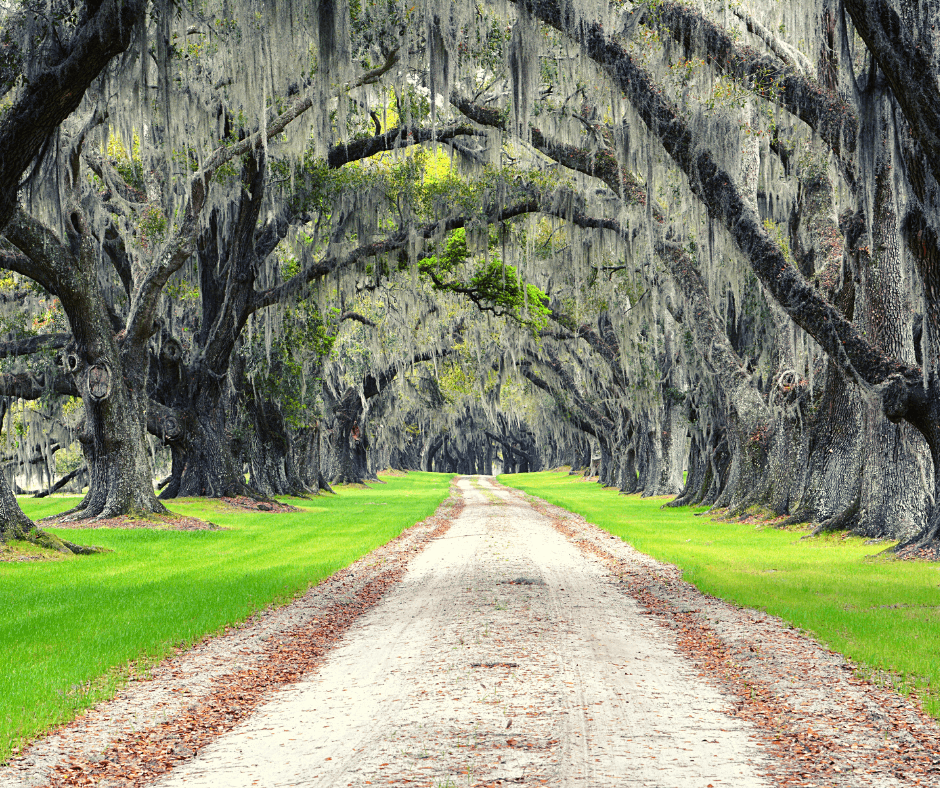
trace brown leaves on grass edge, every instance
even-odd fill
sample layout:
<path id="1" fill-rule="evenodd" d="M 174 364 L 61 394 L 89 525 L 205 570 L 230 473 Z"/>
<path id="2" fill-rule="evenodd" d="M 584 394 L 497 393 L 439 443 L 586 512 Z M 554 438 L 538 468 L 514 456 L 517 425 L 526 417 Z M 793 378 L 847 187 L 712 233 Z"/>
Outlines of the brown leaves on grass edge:
<path id="1" fill-rule="evenodd" d="M 848 706 L 835 697 L 826 712 L 798 710 L 773 691 L 769 683 L 742 669 L 740 655 L 743 648 L 755 656 L 774 647 L 766 642 L 728 644 L 694 612 L 684 610 L 672 599 L 681 581 L 623 561 L 585 537 L 583 528 L 573 527 L 572 522 L 587 525 L 583 520 L 558 517 L 558 509 L 530 499 L 534 506 L 552 521 L 553 526 L 582 551 L 598 557 L 623 583 L 621 588 L 643 606 L 657 623 L 675 630 L 677 647 L 700 668 L 701 674 L 737 700 L 732 715 L 748 721 L 761 733 L 776 762 L 770 775 L 778 786 L 831 786 L 844 784 L 846 773 L 875 773 L 882 776 L 889 775 L 910 785 L 936 784 L 940 770 L 940 743 L 936 735 L 936 722 L 902 697 L 884 698 L 889 694 L 860 678 L 847 679 L 851 685 L 879 693 L 880 719 L 867 708 Z M 870 738 L 880 740 L 879 748 L 864 750 L 846 747 L 841 740 L 813 729 L 814 719 L 818 728 L 841 730 L 850 723 L 856 730 L 867 727 Z M 920 718 L 918 725 L 909 724 L 913 712 Z M 903 731 L 904 736 L 885 736 L 891 731 Z"/>
<path id="2" fill-rule="evenodd" d="M 123 515 L 111 518 L 95 518 L 84 520 L 73 520 L 68 517 L 50 516 L 40 521 L 41 526 L 75 530 L 92 529 L 138 529 L 191 531 L 202 530 L 228 530 L 216 524 L 193 517 L 171 513 L 169 514 L 148 514 L 146 518 L 129 515 Z"/>

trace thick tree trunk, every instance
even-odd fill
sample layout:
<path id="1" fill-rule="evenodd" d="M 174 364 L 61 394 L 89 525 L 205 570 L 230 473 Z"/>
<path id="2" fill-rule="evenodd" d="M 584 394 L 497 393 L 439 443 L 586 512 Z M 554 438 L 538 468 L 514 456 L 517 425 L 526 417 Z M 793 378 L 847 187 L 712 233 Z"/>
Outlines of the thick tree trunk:
<path id="1" fill-rule="evenodd" d="M 435 469 L 434 463 L 443 445 L 444 441 L 443 437 L 439 435 L 433 438 L 429 444 L 423 466 L 423 470 L 433 472 Z"/>
<path id="2" fill-rule="evenodd" d="M 146 437 L 146 417 L 148 405 L 142 384 L 134 388 L 127 384 L 129 379 L 145 380 L 145 375 L 129 376 L 115 346 L 113 353 L 106 354 L 79 350 L 75 353 L 86 361 L 72 374 L 83 397 L 85 417 L 80 436 L 90 477 L 88 494 L 74 512 L 82 518 L 108 518 L 123 515 L 149 515 L 168 511 L 157 499 L 153 484 L 153 473 L 149 447 Z M 92 348 L 110 345 L 106 334 L 92 344 Z"/>
<path id="3" fill-rule="evenodd" d="M 246 483 L 238 445 L 234 446 L 227 422 L 223 381 L 204 381 L 192 387 L 193 400 L 176 407 L 182 417 L 182 424 L 173 425 L 172 433 L 167 434 L 172 456 L 171 480 L 161 494 L 162 499 L 196 496 L 205 497 L 229 497 L 244 496 L 259 500 L 267 500 Z"/>
<path id="4" fill-rule="evenodd" d="M 646 461 L 642 497 L 676 494 L 681 487 L 681 464 L 678 468 L 679 479 L 675 479 L 676 471 L 672 455 L 668 452 L 671 446 L 670 433 L 659 423 L 658 414 L 647 418 L 644 441 Z"/>
<path id="5" fill-rule="evenodd" d="M 331 439 L 331 450 L 335 464 L 330 484 L 362 484 L 369 476 L 367 446 L 361 425 L 364 408 L 359 393 L 349 389 L 335 405 L 333 413 L 334 421 Z"/>
<path id="6" fill-rule="evenodd" d="M 145 515 L 167 512 L 154 491 L 152 464 L 146 436 L 148 402 L 145 389 L 147 363 L 140 353 L 122 354 L 114 338 L 96 281 L 85 295 L 90 304 L 86 306 L 84 316 L 72 321 L 77 346 L 68 349 L 64 357 L 67 370 L 71 373 L 82 398 L 85 416 L 79 436 L 89 471 L 89 489 L 83 501 L 70 513 L 79 518 L 109 518 L 124 515 Z"/>
<path id="7" fill-rule="evenodd" d="M 248 395 L 244 404 L 248 431 L 246 440 L 245 455 L 249 471 L 249 483 L 257 492 L 269 497 L 284 495 L 304 496 L 314 492 L 302 480 L 297 468 L 289 434 L 283 416 L 275 403 Z"/>
<path id="8" fill-rule="evenodd" d="M 520 457 L 519 464 L 519 472 L 524 473 L 534 472 L 538 470 L 538 458 L 534 443 L 530 441 L 526 441 L 520 448 L 518 453 Z"/>
<path id="9" fill-rule="evenodd" d="M 760 430 L 750 431 L 750 425 L 738 416 L 736 412 L 730 411 L 726 433 L 729 441 L 730 463 L 725 484 L 713 506 L 717 508 L 727 507 L 731 515 L 740 514 L 748 507 L 760 500 L 763 476 L 766 470 L 769 439 L 768 431 Z"/>
<path id="10" fill-rule="evenodd" d="M 688 460 L 687 476 L 683 487 L 679 494 L 674 500 L 667 503 L 666 507 L 675 507 L 687 505 L 693 501 L 702 488 L 705 478 L 707 465 L 701 445 L 701 436 L 694 433 L 691 439 Z"/>
<path id="11" fill-rule="evenodd" d="M 808 488 L 790 522 L 816 520 L 817 531 L 850 530 L 870 538 L 897 538 L 905 541 L 922 532 L 929 515 L 929 495 L 932 464 L 923 436 L 909 423 L 893 424 L 885 418 L 881 401 L 875 401 L 830 371 L 813 431 L 812 454 L 808 468 Z M 837 302 L 844 301 L 843 311 L 872 343 L 889 355 L 911 365 L 916 364 L 912 333 L 911 275 L 905 268 L 898 219 L 898 207 L 892 185 L 895 162 L 894 120 L 890 101 L 874 80 L 864 94 L 861 130 L 865 142 L 861 148 L 867 160 L 862 163 L 871 183 L 871 220 L 867 223 L 858 215 L 845 218 L 847 280 L 854 287 L 852 299 L 839 296 Z"/>
<path id="12" fill-rule="evenodd" d="M 156 498 L 146 434 L 148 403 L 146 388 L 149 366 L 149 348 L 116 336 L 99 278 L 99 247 L 92 239 L 76 197 L 69 196 L 68 246 L 20 209 L 5 231 L 8 239 L 28 257 L 36 270 L 25 272 L 59 297 L 72 329 L 73 342 L 63 353 L 65 372 L 71 376 L 82 399 L 84 409 L 83 446 L 90 475 L 89 492 L 81 503 L 67 514 L 79 519 L 162 513 L 167 511 Z M 71 177 L 78 178 L 76 165 Z"/>
<path id="13" fill-rule="evenodd" d="M 810 432 L 807 467 L 807 481 L 802 497 L 788 522 L 824 521 L 840 515 L 856 500 L 862 465 L 860 438 L 862 428 L 857 390 L 848 384 L 831 363 L 827 365 L 821 398 L 815 405 L 811 423 L 808 427 Z"/>
<path id="14" fill-rule="evenodd" d="M 574 458 L 571 465 L 571 474 L 580 472 L 590 468 L 591 462 L 591 440 L 586 437 L 582 437 L 576 445 L 574 453 Z"/>
<path id="15" fill-rule="evenodd" d="M 298 433 L 293 443 L 293 449 L 296 457 L 295 464 L 299 471 L 300 480 L 306 488 L 314 492 L 324 491 L 334 492 L 324 476 L 321 449 L 321 431 L 319 423 L 314 426 L 302 428 Z"/>
<path id="16" fill-rule="evenodd" d="M 872 215 L 869 231 L 871 244 L 861 243 L 855 257 L 859 285 L 855 308 L 855 322 L 874 344 L 891 356 L 911 365 L 915 363 L 912 318 L 911 272 L 905 264 L 894 185 L 895 149 L 893 106 L 885 87 L 876 83 L 869 86 L 863 104 L 861 129 L 863 157 L 872 159 L 861 163 L 873 184 Z M 892 424 L 885 418 L 880 402 L 867 397 L 863 401 L 861 452 L 864 458 L 858 514 L 853 525 L 854 532 L 869 538 L 891 538 L 907 541 L 922 531 L 928 516 L 929 480 L 933 470 L 928 448 L 922 436 L 908 423 Z"/>
<path id="17" fill-rule="evenodd" d="M 616 465 L 614 461 L 614 453 L 611 447 L 606 440 L 599 441 L 600 455 L 600 462 L 598 472 L 598 482 L 604 487 L 614 486 L 616 482 Z"/>
<path id="18" fill-rule="evenodd" d="M 731 454 L 728 447 L 727 433 L 723 425 L 716 422 L 712 415 L 704 433 L 704 455 L 706 466 L 702 484 L 698 491 L 687 504 L 712 506 L 717 501 L 727 482 L 730 470 L 731 460 Z"/>
<path id="19" fill-rule="evenodd" d="M 361 428 L 360 439 L 355 442 L 353 455 L 356 466 L 356 470 L 363 480 L 368 481 L 380 481 L 377 476 L 375 464 L 373 461 L 373 454 L 371 444 L 366 434 L 366 427 L 364 423 Z"/>
<path id="20" fill-rule="evenodd" d="M 636 455 L 635 440 L 631 437 L 626 446 L 621 449 L 621 454 L 619 488 L 620 493 L 631 494 L 639 491 L 636 463 Z"/>
<path id="21" fill-rule="evenodd" d="M 337 417 L 337 422 L 334 426 L 331 442 L 331 449 L 335 464 L 333 475 L 330 481 L 331 485 L 346 484 L 364 484 L 364 477 L 361 471 L 361 464 L 356 455 L 359 440 L 358 427 L 355 423 L 342 422 Z"/>
<path id="22" fill-rule="evenodd" d="M 0 471 L 0 544 L 16 541 L 28 542 L 36 545 L 68 554 L 82 552 L 94 552 L 95 550 L 87 548 L 81 548 L 63 540 L 38 528 L 23 512 L 19 506 L 12 492 L 4 474 Z"/>
<path id="23" fill-rule="evenodd" d="M 807 420 L 799 399 L 804 393 L 797 391 L 792 398 L 783 392 L 776 392 L 780 399 L 773 410 L 774 416 L 768 451 L 767 467 L 761 499 L 773 515 L 790 514 L 796 507 L 803 494 L 806 482 L 805 473 L 808 448 Z"/>
<path id="24" fill-rule="evenodd" d="M 637 420 L 636 459 L 638 477 L 637 487 L 641 494 L 645 492 L 654 473 L 658 470 L 647 424 L 648 419 L 646 413 L 640 413 Z"/>
<path id="25" fill-rule="evenodd" d="M 664 405 L 661 423 L 662 461 L 657 495 L 677 495 L 683 487 L 683 466 L 686 458 L 687 434 L 683 408 L 667 397 Z"/>

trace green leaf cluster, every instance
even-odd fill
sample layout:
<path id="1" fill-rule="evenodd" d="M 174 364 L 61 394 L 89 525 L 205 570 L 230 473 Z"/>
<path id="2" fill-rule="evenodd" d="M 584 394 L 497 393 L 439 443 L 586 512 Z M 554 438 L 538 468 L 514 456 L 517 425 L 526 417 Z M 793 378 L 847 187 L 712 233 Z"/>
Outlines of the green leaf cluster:
<path id="1" fill-rule="evenodd" d="M 496 255 L 475 268 L 466 240 L 466 231 L 460 227 L 449 236 L 440 255 L 427 257 L 419 265 L 420 272 L 429 277 L 437 290 L 467 296 L 483 310 L 511 318 L 537 332 L 546 326 L 550 312 L 548 296 L 537 286 L 523 282 L 515 267 L 504 263 Z"/>

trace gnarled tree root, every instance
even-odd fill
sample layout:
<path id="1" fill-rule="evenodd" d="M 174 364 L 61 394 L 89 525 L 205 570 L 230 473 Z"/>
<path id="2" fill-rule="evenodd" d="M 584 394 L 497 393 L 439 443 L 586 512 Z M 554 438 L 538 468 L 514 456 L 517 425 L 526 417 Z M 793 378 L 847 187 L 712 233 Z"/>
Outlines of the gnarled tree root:
<path id="1" fill-rule="evenodd" d="M 919 557 L 934 561 L 940 561 L 940 518 L 935 513 L 934 521 L 925 533 L 888 549 L 883 553 L 890 553 L 902 557 Z"/>
<path id="2" fill-rule="evenodd" d="M 112 551 L 100 547 L 79 545 L 59 538 L 31 524 L 28 529 L 17 528 L 15 533 L 7 535 L 7 539 L 1 541 L 14 541 L 27 542 L 43 548 L 56 551 L 63 554 L 82 555 L 110 552 Z"/>
<path id="3" fill-rule="evenodd" d="M 849 530 L 857 523 L 861 500 L 861 491 L 859 487 L 853 500 L 842 512 L 835 516 L 822 521 L 818 523 L 811 533 L 803 537 L 804 539 L 824 534 L 838 531 Z"/>
<path id="4" fill-rule="evenodd" d="M 797 525 L 812 522 L 814 518 L 814 512 L 812 508 L 808 506 L 801 506 L 792 514 L 784 520 L 776 525 L 777 528 L 785 528 L 793 525 Z"/>

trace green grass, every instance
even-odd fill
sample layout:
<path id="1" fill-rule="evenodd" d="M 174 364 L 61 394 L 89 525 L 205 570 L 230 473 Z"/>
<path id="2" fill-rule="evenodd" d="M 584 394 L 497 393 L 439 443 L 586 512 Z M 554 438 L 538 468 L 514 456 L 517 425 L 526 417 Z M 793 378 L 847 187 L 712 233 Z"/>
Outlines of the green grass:
<path id="1" fill-rule="evenodd" d="M 278 514 L 228 511 L 216 502 L 194 499 L 171 502 L 171 510 L 232 529 L 226 531 L 110 530 L 49 530 L 72 541 L 110 548 L 111 553 L 58 560 L 0 564 L 0 764 L 16 747 L 114 692 L 133 670 L 140 672 L 175 650 L 244 620 L 257 610 L 292 598 L 430 515 L 447 495 L 450 475 L 411 473 L 370 489 L 343 488 L 338 496 L 322 496 L 311 500 L 285 499 L 304 511 Z M 28 516 L 39 518 L 74 506 L 75 498 L 20 499 Z"/>
<path id="2" fill-rule="evenodd" d="M 889 678 L 903 691 L 916 687 L 928 712 L 940 718 L 940 566 L 921 562 L 897 561 L 875 556 L 890 545 L 866 545 L 860 538 L 843 538 L 839 535 L 803 540 L 804 533 L 738 523 L 723 523 L 696 516 L 687 508 L 659 509 L 668 498 L 644 498 L 623 495 L 565 472 L 501 475 L 500 481 L 578 514 L 649 555 L 680 567 L 684 579 L 706 593 L 773 614 L 808 632 L 829 647 L 866 666 L 875 678 Z"/>

